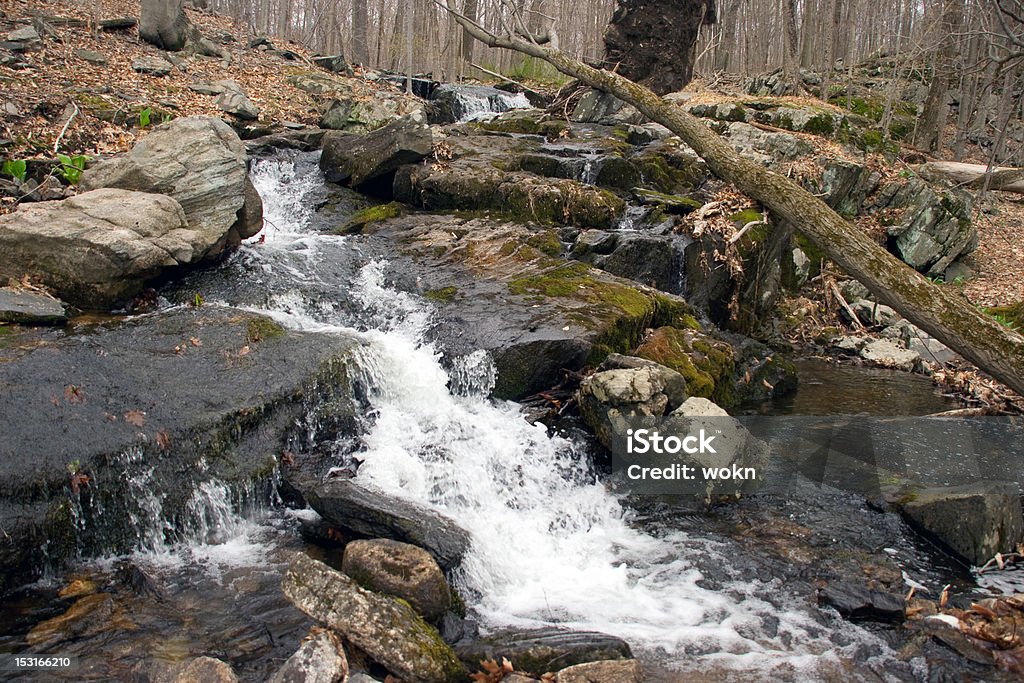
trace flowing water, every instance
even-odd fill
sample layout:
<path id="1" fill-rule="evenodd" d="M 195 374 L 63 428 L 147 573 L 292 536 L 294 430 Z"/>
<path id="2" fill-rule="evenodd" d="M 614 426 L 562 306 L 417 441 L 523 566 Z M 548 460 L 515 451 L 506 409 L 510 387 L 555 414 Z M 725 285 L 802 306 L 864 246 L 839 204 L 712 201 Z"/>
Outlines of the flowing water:
<path id="1" fill-rule="evenodd" d="M 323 185 L 312 158 L 302 155 L 255 162 L 251 175 L 264 200 L 268 228 L 224 265 L 183 284 L 177 294 L 199 285 L 209 301 L 258 310 L 295 329 L 359 336 L 366 341 L 357 362 L 372 407 L 357 441 L 364 463 L 358 474 L 396 496 L 427 504 L 451 517 L 472 533 L 473 545 L 455 580 L 484 629 L 552 624 L 606 632 L 625 638 L 662 680 L 675 680 L 673 671 L 701 671 L 719 681 L 770 674 L 780 680 L 821 679 L 912 680 L 920 673 L 921 661 L 900 661 L 883 635 L 849 623 L 809 603 L 810 585 L 789 583 L 758 564 L 742 542 L 712 530 L 715 525 L 681 513 L 632 508 L 605 488 L 584 442 L 528 423 L 517 404 L 487 399 L 495 371 L 483 352 L 445 360 L 428 338 L 440 315 L 428 300 L 392 287 L 388 262 L 362 248 L 357 237 L 324 236 L 313 229 L 312 197 Z M 127 561 L 154 577 L 160 599 L 137 589 L 118 593 L 122 608 L 138 628 L 119 637 L 83 638 L 81 652 L 95 660 L 96 679 L 118 674 L 151 656 L 171 660 L 191 654 L 211 653 L 231 661 L 244 680 L 260 680 L 295 646 L 310 622 L 284 601 L 277 586 L 287 551 L 302 547 L 295 518 L 311 514 L 284 512 L 270 499 L 207 481 L 194 492 L 185 520 L 177 520 L 181 542 L 167 547 L 159 501 L 140 499 L 138 552 Z M 889 545 L 912 581 L 937 587 L 942 581 L 893 518 L 866 511 L 862 503 L 837 493 L 832 525 L 885 517 L 877 543 Z M 58 611 L 53 578 L 26 590 L 4 613 L 0 649 L 20 649 L 29 627 Z M 117 558 L 85 566 L 83 572 L 107 579 L 126 570 Z M 793 509 L 790 520 L 807 512 Z"/>

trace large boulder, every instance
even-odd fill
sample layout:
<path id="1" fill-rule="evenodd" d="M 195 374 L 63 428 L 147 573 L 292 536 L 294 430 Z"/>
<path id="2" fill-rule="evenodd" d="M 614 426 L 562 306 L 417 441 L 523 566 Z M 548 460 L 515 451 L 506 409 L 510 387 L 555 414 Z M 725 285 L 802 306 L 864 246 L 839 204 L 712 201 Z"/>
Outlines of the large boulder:
<path id="1" fill-rule="evenodd" d="M 979 481 L 966 485 L 913 490 L 903 496 L 897 507 L 916 526 L 939 541 L 956 555 L 972 565 L 980 566 L 999 553 L 1012 552 L 1024 539 L 1024 522 L 1022 516 L 1020 497 L 1015 485 L 996 482 Z"/>
<path id="2" fill-rule="evenodd" d="M 974 250 L 978 244 L 978 234 L 971 221 L 971 196 L 963 190 L 937 190 L 919 178 L 914 178 L 906 182 L 895 181 L 884 186 L 870 204 L 874 210 L 899 209 L 900 219 L 887 228 L 891 246 L 904 262 L 921 272 L 936 276 L 941 275 L 955 259 Z"/>
<path id="3" fill-rule="evenodd" d="M 620 638 L 598 632 L 576 631 L 558 628 L 539 628 L 535 629 L 512 629 L 498 632 L 477 640 L 460 643 L 457 647 L 458 656 L 469 666 L 478 666 L 481 660 L 500 660 L 507 657 L 516 671 L 538 676 L 574 665 L 597 661 L 627 659 L 632 657 L 629 645 Z"/>
<path id="4" fill-rule="evenodd" d="M 339 133 L 329 133 L 324 137 L 323 148 L 320 164 L 328 179 L 334 182 L 345 182 L 357 188 L 385 176 L 390 190 L 390 177 L 401 165 L 419 162 L 432 153 L 434 141 L 433 131 L 421 115 L 417 114 L 393 122 L 362 137 L 356 137 Z"/>
<path id="5" fill-rule="evenodd" d="M 356 410 L 346 367 L 356 340 L 285 330 L 266 317 L 239 310 L 205 305 L 102 323 L 81 323 L 59 333 L 45 329 L 11 331 L 0 346 L 0 415 L 18 415 L 0 433 L 0 515 L 6 535 L 0 547 L 0 592 L 36 575 L 45 567 L 59 567 L 68 560 L 103 553 L 118 554 L 164 542 L 163 532 L 173 526 L 182 531 L 194 521 L 188 512 L 195 490 L 211 479 L 256 492 L 268 490 L 277 467 L 276 456 L 289 436 L 298 442 L 306 438 L 299 425 L 312 408 L 320 405 L 317 423 L 354 431 Z"/>
<path id="6" fill-rule="evenodd" d="M 332 478 L 308 491 L 303 492 L 311 507 L 332 525 L 365 536 L 391 539 L 421 547 L 431 554 L 443 569 L 452 569 L 458 565 L 469 546 L 470 540 L 468 533 L 451 520 L 439 513 L 414 503 L 396 498 L 368 485 L 361 485 L 350 479 Z"/>
<path id="7" fill-rule="evenodd" d="M 397 597 L 406 601 L 422 616 L 429 621 L 437 621 L 451 606 L 451 596 L 448 584 L 440 567 L 428 552 L 416 546 L 387 539 L 354 540 L 345 547 L 342 570 L 365 588 Z"/>
<path id="8" fill-rule="evenodd" d="M 83 173 L 80 187 L 85 191 L 107 187 L 171 196 L 182 206 L 190 228 L 201 236 L 194 246 L 194 260 L 214 258 L 258 231 L 257 221 L 239 219 L 246 205 L 247 162 L 245 149 L 236 133 L 220 119 L 200 116 L 177 119 L 157 127 L 126 155 L 101 162 Z"/>
<path id="9" fill-rule="evenodd" d="M 285 575 L 282 584 L 285 595 L 301 610 L 317 621 L 336 631 L 390 671 L 409 683 L 453 683 L 466 680 L 466 670 L 451 649 L 434 629 L 423 621 L 407 603 L 363 589 L 353 579 L 301 553 L 296 555 Z"/>
<path id="10" fill-rule="evenodd" d="M 209 244 L 206 235 L 190 226 L 180 204 L 170 197 L 118 189 L 98 189 L 64 200 L 23 205 L 17 212 L 0 217 L 0 278 L 17 278 L 28 275 L 44 284 L 63 300 L 85 309 L 103 309 L 133 296 L 141 290 L 145 282 L 170 268 L 195 262 Z"/>

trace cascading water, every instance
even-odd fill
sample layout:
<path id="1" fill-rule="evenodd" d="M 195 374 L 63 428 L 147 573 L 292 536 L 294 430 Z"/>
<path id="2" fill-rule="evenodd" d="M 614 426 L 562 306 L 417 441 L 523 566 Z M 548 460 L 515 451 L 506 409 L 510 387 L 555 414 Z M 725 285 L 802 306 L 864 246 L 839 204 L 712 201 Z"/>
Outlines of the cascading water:
<path id="1" fill-rule="evenodd" d="M 876 638 L 789 599 L 769 583 L 735 581 L 708 588 L 700 563 L 730 564 L 724 543 L 677 531 L 648 532 L 639 527 L 630 512 L 601 483 L 582 446 L 527 422 L 516 404 L 487 399 L 495 373 L 485 354 L 479 352 L 452 362 L 449 370 L 425 336 L 436 310 L 425 299 L 393 289 L 386 284 L 387 263 L 377 259 L 363 265 L 348 292 L 360 310 L 346 314 L 313 302 L 293 299 L 262 309 L 281 323 L 300 329 L 351 333 L 356 325 L 368 343 L 361 349 L 358 365 L 374 411 L 362 438 L 364 463 L 358 474 L 391 494 L 431 505 L 473 533 L 473 546 L 459 571 L 458 582 L 486 627 L 559 625 L 603 631 L 626 638 L 639 651 L 677 663 L 691 655 L 707 655 L 729 666 L 761 668 L 777 662 L 789 669 L 818 666 L 822 657 L 843 659 L 880 646 Z M 298 252 L 317 261 L 320 249 L 342 248 L 337 238 L 303 235 L 301 215 L 258 242 L 247 246 L 241 258 L 264 260 L 263 271 L 277 271 Z M 309 188 L 291 177 L 287 162 L 262 161 L 252 173 L 272 217 Z M 842 649 L 830 635 L 839 626 L 847 631 Z"/>
<path id="2" fill-rule="evenodd" d="M 446 101 L 456 122 L 465 122 L 488 118 L 494 115 L 514 109 L 528 108 L 532 105 L 523 93 L 510 93 L 488 86 L 442 84 L 435 89 L 431 99 Z"/>

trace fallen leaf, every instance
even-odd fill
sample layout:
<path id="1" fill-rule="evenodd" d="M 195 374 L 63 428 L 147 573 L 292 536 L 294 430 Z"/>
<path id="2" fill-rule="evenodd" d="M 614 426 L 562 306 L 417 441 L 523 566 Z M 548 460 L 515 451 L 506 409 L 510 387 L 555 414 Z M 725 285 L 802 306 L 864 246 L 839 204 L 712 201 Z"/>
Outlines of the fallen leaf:
<path id="1" fill-rule="evenodd" d="M 160 430 L 156 435 L 155 440 L 160 450 L 166 451 L 170 446 L 171 442 L 171 438 L 169 433 L 165 430 Z"/>
<path id="2" fill-rule="evenodd" d="M 64 395 L 65 400 L 72 404 L 85 403 L 85 397 L 84 390 L 79 386 L 72 384 L 65 386 Z"/>
<path id="3" fill-rule="evenodd" d="M 130 410 L 124 413 L 124 420 L 130 424 L 137 427 L 141 427 L 145 424 L 146 418 L 146 413 L 138 410 Z"/>

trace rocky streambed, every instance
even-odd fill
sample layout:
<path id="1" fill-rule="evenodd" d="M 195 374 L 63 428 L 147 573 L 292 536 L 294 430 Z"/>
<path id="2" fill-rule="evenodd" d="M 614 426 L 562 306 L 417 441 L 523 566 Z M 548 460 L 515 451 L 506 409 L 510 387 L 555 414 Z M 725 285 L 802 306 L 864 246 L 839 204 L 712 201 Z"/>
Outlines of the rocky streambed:
<path id="1" fill-rule="evenodd" d="M 185 259 L 130 261 L 130 287 L 101 293 L 113 305 L 130 304 L 135 316 L 75 318 L 67 328 L 18 328 L 0 339 L 3 414 L 25 416 L 4 436 L 5 625 L 2 649 L 80 654 L 74 680 L 229 675 L 252 681 L 318 665 L 380 680 L 389 671 L 408 680 L 458 680 L 486 660 L 510 659 L 524 676 L 560 671 L 558 680 L 673 680 L 751 676 L 917 680 L 922 672 L 999 677 L 989 664 L 952 655 L 929 629 L 904 630 L 909 585 L 936 598 L 948 582 L 962 605 L 984 595 L 970 574 L 927 545 L 889 504 L 799 479 L 784 496 L 760 495 L 709 510 L 691 500 L 611 493 L 599 425 L 610 410 L 659 417 L 700 396 L 732 409 L 780 399 L 796 385 L 793 363 L 758 341 L 719 329 L 734 299 L 757 319 L 798 259 L 797 249 L 751 238 L 740 253 L 759 285 L 742 285 L 724 266 L 710 267 L 729 237 L 712 231 L 680 233 L 671 228 L 706 205 L 715 186 L 698 160 L 654 128 L 605 122 L 575 126 L 516 111 L 492 121 L 439 127 L 413 117 L 358 138 L 336 132 L 323 135 L 324 153 L 290 150 L 253 162 L 249 177 L 262 198 L 265 228 L 225 261 L 181 274 Z M 243 175 L 224 174 L 238 205 L 213 217 L 228 236 L 218 250 L 249 234 Z M 563 409 L 584 372 L 596 369 L 579 396 L 598 398 L 587 424 Z M 204 203 L 171 180 L 159 192 L 176 200 L 187 225 Z M 894 403 L 922 402 L 932 389 L 895 380 Z M 1019 530 L 1019 494 L 997 493 L 1010 520 L 1003 542 Z M 548 407 L 548 426 L 530 421 L 508 398 Z M 193 237 L 179 232 L 177 243 L 141 234 L 169 254 Z M 592 660 L 621 660 L 601 670 L 565 668 Z M 115 184 L 138 180 L 109 170 L 92 176 Z M 229 138 L 222 164 L 243 163 Z M 904 505 L 922 496 L 894 482 Z M 309 146 L 306 134 L 274 143 Z M 352 540 L 391 538 L 362 549 Z M 388 563 L 405 567 L 396 585 Z"/>

